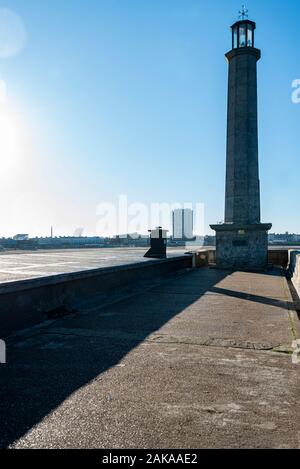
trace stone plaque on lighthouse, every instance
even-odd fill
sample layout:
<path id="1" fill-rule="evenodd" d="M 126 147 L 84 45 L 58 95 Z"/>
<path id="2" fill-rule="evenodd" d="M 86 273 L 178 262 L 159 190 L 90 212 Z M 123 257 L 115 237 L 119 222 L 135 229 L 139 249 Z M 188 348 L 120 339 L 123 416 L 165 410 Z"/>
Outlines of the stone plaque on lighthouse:
<path id="1" fill-rule="evenodd" d="M 258 148 L 257 83 L 257 63 L 261 56 L 261 51 L 254 46 L 256 24 L 245 18 L 245 12 L 242 12 L 242 19 L 232 26 L 232 50 L 226 54 L 229 67 L 228 100 L 227 140 L 226 181 L 225 210 L 225 220 L 223 224 L 210 226 L 216 233 L 216 258 L 217 266 L 221 268 L 242 269 L 263 269 L 267 267 L 268 259 L 268 232 L 273 225 L 261 223 L 260 202 L 260 192 Z"/>

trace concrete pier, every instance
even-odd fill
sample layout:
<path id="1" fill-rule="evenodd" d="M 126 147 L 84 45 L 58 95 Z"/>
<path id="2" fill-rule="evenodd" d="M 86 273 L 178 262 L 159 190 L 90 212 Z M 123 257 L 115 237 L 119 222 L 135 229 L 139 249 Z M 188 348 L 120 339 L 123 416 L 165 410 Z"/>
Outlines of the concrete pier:
<path id="1" fill-rule="evenodd" d="M 8 344 L 8 364 L 1 368 L 0 409 L 2 420 L 0 438 L 0 447 L 27 448 L 300 448 L 299 365 L 292 363 L 291 344 L 299 335 L 299 322 L 285 278 L 279 272 L 267 273 L 228 272 L 204 268 L 171 275 L 154 288 L 145 289 L 131 298 L 103 308 L 100 304 L 87 305 L 77 314 L 60 319 L 49 325 L 32 331 Z"/>

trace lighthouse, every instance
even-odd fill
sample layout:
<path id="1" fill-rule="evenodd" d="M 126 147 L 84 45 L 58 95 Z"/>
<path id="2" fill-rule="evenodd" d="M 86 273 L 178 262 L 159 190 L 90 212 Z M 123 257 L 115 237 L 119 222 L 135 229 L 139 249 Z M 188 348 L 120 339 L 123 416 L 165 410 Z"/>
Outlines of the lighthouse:
<path id="1" fill-rule="evenodd" d="M 263 269 L 267 267 L 268 261 L 268 232 L 273 225 L 269 223 L 261 223 L 260 192 L 258 147 L 258 110 L 257 87 L 257 64 L 261 57 L 261 51 L 255 47 L 255 36 L 256 24 L 246 18 L 248 13 L 243 9 L 240 20 L 231 27 L 232 33 L 232 48 L 226 55 L 229 69 L 228 84 L 227 141 L 226 172 L 225 214 L 224 223 L 210 226 L 216 233 L 216 262 L 218 267 L 234 269 Z"/>

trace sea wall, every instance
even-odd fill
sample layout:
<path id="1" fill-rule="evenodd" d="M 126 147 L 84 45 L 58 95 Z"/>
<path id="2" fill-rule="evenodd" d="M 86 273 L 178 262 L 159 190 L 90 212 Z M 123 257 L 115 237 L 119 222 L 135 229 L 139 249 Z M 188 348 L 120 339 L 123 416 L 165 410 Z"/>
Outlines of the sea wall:
<path id="1" fill-rule="evenodd" d="M 300 250 L 290 250 L 289 253 L 289 271 L 292 282 L 297 292 L 299 297 L 300 297 Z"/>
<path id="2" fill-rule="evenodd" d="M 192 267 L 192 255 L 184 255 L 178 257 L 162 260 L 156 260 L 116 267 L 96 269 L 85 271 L 1 284 L 0 289 L 0 338 L 4 338 L 12 333 L 38 324 L 50 318 L 61 310 L 68 312 L 76 311 L 79 304 L 84 300 L 97 296 L 99 302 L 106 302 L 111 298 L 117 298 L 120 291 L 133 291 L 146 285 L 172 272 Z"/>

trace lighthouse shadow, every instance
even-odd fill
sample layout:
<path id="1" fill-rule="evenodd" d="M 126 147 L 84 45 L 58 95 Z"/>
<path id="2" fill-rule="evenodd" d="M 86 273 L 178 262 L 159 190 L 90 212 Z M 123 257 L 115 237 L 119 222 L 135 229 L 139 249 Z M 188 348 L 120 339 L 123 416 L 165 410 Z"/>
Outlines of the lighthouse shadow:
<path id="1" fill-rule="evenodd" d="M 1 422 L 0 447 L 5 448 L 11 446 L 27 433 L 30 440 L 30 446 L 44 447 L 57 446 L 57 438 L 53 436 L 53 424 L 55 427 L 55 409 L 61 417 L 59 406 L 67 400 L 71 408 L 72 418 L 67 418 L 68 433 L 72 434 L 72 421 L 76 422 L 76 416 L 83 412 L 80 401 L 76 393 L 92 381 L 101 381 L 104 373 L 118 364 L 133 350 L 141 344 L 152 334 L 160 330 L 162 326 L 187 308 L 215 286 L 226 276 L 226 272 L 203 268 L 186 272 L 182 275 L 173 276 L 161 285 L 115 304 L 86 313 L 59 319 L 50 327 L 40 329 L 27 338 L 19 341 L 9 348 L 7 355 L 8 364 L 1 367 L 0 410 Z M 99 395 L 93 397 L 99 402 L 98 411 L 101 417 L 101 406 L 110 396 L 101 393 L 101 385 L 98 386 Z M 39 437 L 31 439 L 30 430 L 42 421 L 43 430 Z M 47 432 L 47 421 L 44 417 L 51 417 L 51 432 Z M 139 373 L 139 366 L 131 372 L 133 377 Z M 139 393 L 138 383 L 135 393 Z M 62 423 L 57 419 L 58 427 Z M 114 395 L 112 388 L 109 394 Z"/>

